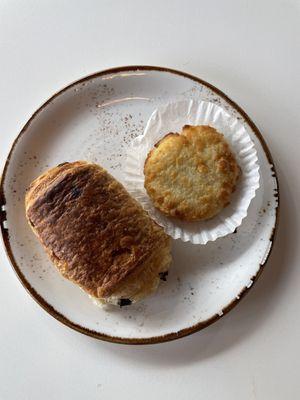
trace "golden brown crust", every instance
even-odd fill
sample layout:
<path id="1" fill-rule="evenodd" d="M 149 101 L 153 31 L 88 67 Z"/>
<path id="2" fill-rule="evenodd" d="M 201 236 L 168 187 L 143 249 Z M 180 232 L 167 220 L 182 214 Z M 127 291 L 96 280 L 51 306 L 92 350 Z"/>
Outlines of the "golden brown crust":
<path id="1" fill-rule="evenodd" d="M 169 246 L 169 237 L 163 232 L 162 228 L 155 224 L 136 201 L 130 196 L 123 186 L 98 165 L 80 161 L 61 165 L 48 171 L 32 183 L 28 189 L 25 201 L 27 219 L 44 246 L 50 257 L 64 277 L 76 283 L 94 297 L 109 297 L 129 275 L 141 268 L 147 259 L 159 248 Z"/>
<path id="2" fill-rule="evenodd" d="M 161 140 L 154 147 L 149 153 L 144 165 L 145 187 L 155 206 L 166 215 L 176 217 L 183 220 L 192 221 L 211 218 L 223 209 L 230 201 L 230 197 L 235 188 L 240 172 L 239 167 L 224 137 L 213 128 L 209 126 L 191 126 L 187 125 L 183 127 L 182 134 L 168 134 Z"/>

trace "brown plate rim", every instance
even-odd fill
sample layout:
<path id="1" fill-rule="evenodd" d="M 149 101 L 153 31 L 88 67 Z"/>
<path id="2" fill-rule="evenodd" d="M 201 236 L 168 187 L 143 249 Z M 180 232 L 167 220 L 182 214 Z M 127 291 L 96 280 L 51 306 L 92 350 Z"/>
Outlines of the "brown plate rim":
<path id="1" fill-rule="evenodd" d="M 271 154 L 261 133 L 254 123 L 241 107 L 232 100 L 220 90 L 213 85 L 199 78 L 187 73 L 166 67 L 142 65 L 132 65 L 112 68 L 103 70 L 84 77 L 70 84 L 58 91 L 53 95 L 36 110 L 21 130 L 12 145 L 4 166 L 0 186 L 0 206 L 5 205 L 4 183 L 10 159 L 16 145 L 20 138 L 26 131 L 33 119 L 53 100 L 62 93 L 76 85 L 104 75 L 123 72 L 138 71 L 142 70 L 149 71 L 157 71 L 166 72 L 184 77 L 190 79 L 207 87 L 220 96 L 242 115 L 260 141 L 266 156 L 273 169 L 273 175 L 277 185 L 277 197 L 278 201 L 276 209 L 276 218 L 272 233 L 270 237 L 271 246 L 268 254 L 263 263 L 259 264 L 259 268 L 257 272 L 251 279 L 253 283 L 250 288 L 244 287 L 236 298 L 222 310 L 222 315 L 217 314 L 206 320 L 191 326 L 169 334 L 145 338 L 125 338 L 116 336 L 112 336 L 100 333 L 79 325 L 71 321 L 55 309 L 43 299 L 29 283 L 21 271 L 14 257 L 9 238 L 9 231 L 5 229 L 3 223 L 6 219 L 6 215 L 1 206 L 0 215 L 0 221 L 2 237 L 6 253 L 14 270 L 22 284 L 29 293 L 38 304 L 53 317 L 65 325 L 79 332 L 89 336 L 109 342 L 125 344 L 155 344 L 174 340 L 194 333 L 208 326 L 221 318 L 225 315 L 239 303 L 254 285 L 263 271 L 263 267 L 269 258 L 273 248 L 276 234 L 278 229 L 280 202 L 279 199 L 279 185 L 275 167 Z"/>

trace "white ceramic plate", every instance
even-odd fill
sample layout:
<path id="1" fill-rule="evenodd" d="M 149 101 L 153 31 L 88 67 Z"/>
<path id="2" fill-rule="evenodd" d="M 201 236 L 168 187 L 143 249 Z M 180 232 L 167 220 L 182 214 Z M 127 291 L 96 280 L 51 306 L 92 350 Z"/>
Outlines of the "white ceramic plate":
<path id="1" fill-rule="evenodd" d="M 246 114 L 220 91 L 199 79 L 180 72 L 161 68 L 136 66 L 119 68 L 101 72 L 83 79 L 70 85 L 53 96 L 29 120 L 14 143 L 4 168 L 1 185 L 1 227 L 5 246 L 12 264 L 22 283 L 45 310 L 65 324 L 86 334 L 105 340 L 126 343 L 153 343 L 175 339 L 196 331 L 210 324 L 232 308 L 247 291 L 261 272 L 272 247 L 276 225 L 278 201 L 277 181 L 270 154 L 258 130 Z M 127 147 L 133 138 L 142 133 L 146 122 L 154 109 L 163 104 L 188 98 L 211 101 L 226 109 L 228 113 L 238 118 L 248 131 L 257 148 L 261 177 L 261 185 L 248 210 L 248 214 L 236 233 L 201 246 L 173 240 L 173 262 L 167 282 L 162 282 L 157 293 L 139 304 L 105 311 L 94 306 L 88 296 L 73 284 L 61 277 L 49 260 L 25 220 L 24 207 L 24 193 L 28 184 L 44 170 L 65 161 L 86 160 L 99 163 L 121 181 Z"/>

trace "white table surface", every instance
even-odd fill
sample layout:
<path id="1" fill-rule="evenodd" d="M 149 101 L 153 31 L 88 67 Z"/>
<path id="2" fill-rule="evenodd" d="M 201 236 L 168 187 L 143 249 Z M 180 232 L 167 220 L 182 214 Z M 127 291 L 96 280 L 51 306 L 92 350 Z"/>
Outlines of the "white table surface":
<path id="1" fill-rule="evenodd" d="M 300 2 L 296 0 L 278 1 L 165 1 L 161 0 L 113 1 L 1 0 L 0 5 L 0 158 L 2 166 L 15 136 L 34 110 L 53 93 L 70 82 L 90 73 L 114 66 L 134 64 L 161 65 L 183 70 L 198 76 L 217 86 L 245 109 L 261 130 L 272 152 L 280 179 L 281 195 L 280 225 L 275 247 L 265 271 L 255 286 L 241 303 L 221 320 L 204 330 L 189 337 L 165 344 L 146 346 L 128 346 L 105 343 L 82 335 L 62 325 L 47 314 L 31 299 L 17 279 L 6 257 L 1 242 L 0 295 L 0 400 L 73 399 L 135 399 L 139 396 L 145 399 L 264 399 L 298 399 L 300 395 L 300 248 L 299 221 L 300 181 L 299 177 L 300 115 L 299 77 L 300 65 Z"/>

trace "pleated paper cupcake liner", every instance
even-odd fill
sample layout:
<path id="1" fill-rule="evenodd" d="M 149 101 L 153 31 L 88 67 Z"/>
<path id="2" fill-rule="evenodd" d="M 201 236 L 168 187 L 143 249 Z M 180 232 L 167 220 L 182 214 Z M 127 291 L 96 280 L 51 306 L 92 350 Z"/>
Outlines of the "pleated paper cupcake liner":
<path id="1" fill-rule="evenodd" d="M 197 102 L 193 100 L 189 100 L 165 105 L 154 111 L 151 116 L 142 135 L 133 140 L 127 154 L 127 160 L 124 173 L 126 187 L 130 194 L 138 200 L 153 219 L 164 228 L 165 232 L 173 238 L 191 242 L 195 244 L 205 244 L 209 241 L 213 241 L 234 232 L 237 227 L 241 225 L 242 221 L 246 216 L 251 200 L 255 197 L 255 193 L 259 186 L 259 168 L 257 154 L 254 144 L 244 126 L 235 118 L 231 116 L 219 106 L 209 102 L 203 101 Z M 186 222 L 167 217 L 155 208 L 144 187 L 144 163 L 149 152 L 160 139 L 170 132 L 176 132 L 180 133 L 184 125 L 208 125 L 216 129 L 223 134 L 230 146 L 241 169 L 241 176 L 237 184 L 236 190 L 232 195 L 230 204 L 217 215 L 210 220 L 195 222 Z"/>

